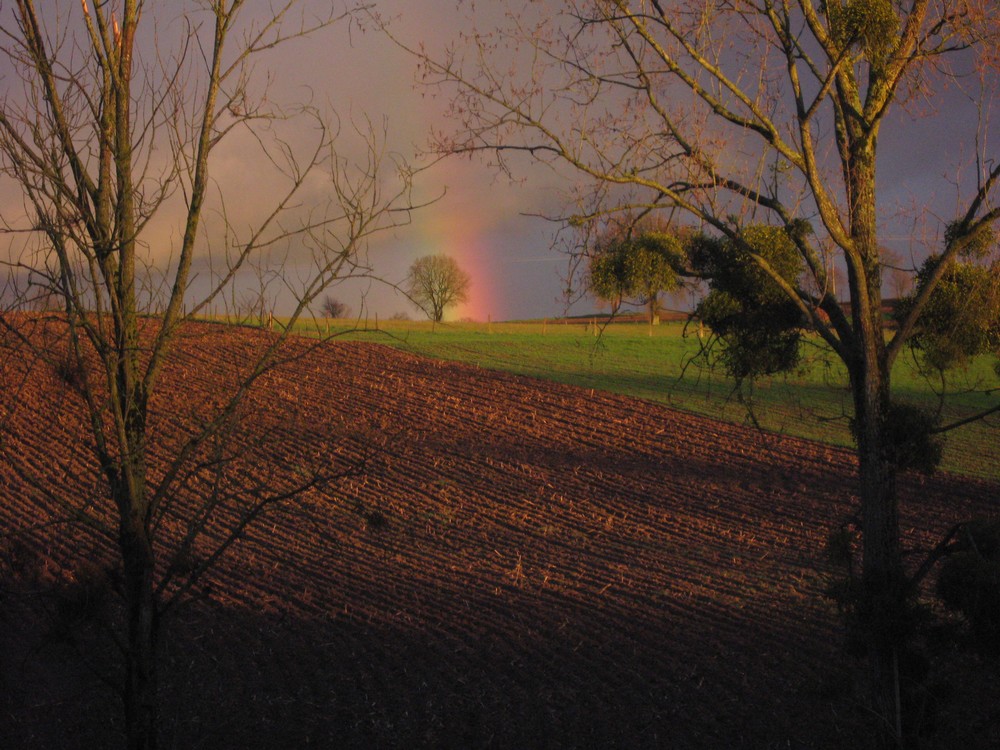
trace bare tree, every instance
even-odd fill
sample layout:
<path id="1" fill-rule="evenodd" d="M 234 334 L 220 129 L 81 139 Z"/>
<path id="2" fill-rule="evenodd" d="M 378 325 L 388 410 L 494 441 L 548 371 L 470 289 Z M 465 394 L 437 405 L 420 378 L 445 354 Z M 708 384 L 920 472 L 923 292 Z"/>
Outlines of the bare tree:
<path id="1" fill-rule="evenodd" d="M 3 296 L 11 308 L 58 296 L 60 315 L 41 316 L 11 309 L 0 315 L 8 357 L 30 358 L 56 366 L 70 361 L 90 432 L 89 441 L 103 484 L 96 503 L 82 497 L 68 509 L 74 523 L 115 541 L 120 554 L 125 610 L 123 707 L 129 748 L 156 746 L 156 646 L 162 618 L 262 512 L 308 488 L 334 480 L 337 471 L 317 465 L 296 483 L 239 489 L 210 479 L 227 465 L 226 437 L 233 433 L 241 403 L 260 376 L 281 362 L 281 347 L 294 322 L 331 283 L 358 269 L 368 237 L 408 218 L 411 171 L 386 157 L 383 132 L 366 122 L 352 134 L 365 145 L 359 163 L 347 161 L 333 146 L 339 134 L 314 107 L 281 108 L 253 68 L 254 59 L 282 44 L 352 18 L 353 11 L 298 12 L 294 0 L 269 5 L 267 14 L 250 13 L 243 0 L 158 4 L 134 0 L 36 4 L 19 0 L 2 8 L 2 60 L 9 71 L 0 112 L 0 175 L 23 196 L 21 209 L 5 208 L 1 224 L 10 241 L 3 258 L 10 279 Z M 171 444 L 152 429 L 150 404 L 187 321 L 232 296 L 248 270 L 271 268 L 291 302 L 290 321 L 230 385 L 228 401 L 201 416 L 189 434 Z M 225 180 L 212 181 L 213 155 L 229 142 L 238 143 L 242 160 L 269 170 L 273 201 L 250 228 L 225 200 Z M 175 497 L 202 476 L 209 488 L 187 512 L 187 533 L 177 538 L 163 531 Z M 39 492 L 46 489 L 45 477 L 33 476 L 31 464 L 4 448 L 4 455 Z M 150 455 L 166 446 L 171 452 L 165 467 L 149 472 Z M 296 262 L 298 284 L 280 273 L 282 262 Z M 189 564 L 196 544 L 205 549 L 197 564 Z"/>
<path id="2" fill-rule="evenodd" d="M 940 234 L 944 239 L 925 275 L 896 332 L 886 337 L 882 317 L 882 232 L 878 203 L 879 135 L 889 122 L 898 139 L 912 121 L 896 112 L 921 115 L 961 76 L 964 93 L 983 104 L 996 84 L 999 15 L 989 0 L 738 0 L 734 1 L 570 0 L 557 9 L 532 3 L 510 3 L 506 28 L 464 34 L 460 43 L 437 58 L 410 46 L 421 63 L 423 80 L 448 92 L 454 131 L 439 134 L 434 147 L 445 154 L 485 153 L 503 170 L 515 169 L 518 155 L 574 171 L 582 180 L 572 219 L 578 224 L 624 210 L 634 212 L 679 211 L 729 243 L 739 264 L 756 267 L 798 310 L 801 328 L 816 332 L 845 364 L 851 389 L 859 471 L 862 571 L 856 608 L 870 657 L 875 706 L 891 743 L 902 737 L 898 674 L 915 582 L 904 571 L 896 488 L 901 449 L 890 375 L 894 361 L 920 331 L 921 319 L 941 279 L 974 248 L 991 242 L 1000 211 L 997 198 L 1000 165 L 985 150 L 986 121 L 952 122 L 941 149 L 954 149 L 961 129 L 976 146 L 975 169 L 954 173 L 965 202 Z M 785 278 L 741 232 L 750 223 L 784 228 L 802 260 L 804 277 Z M 847 273 L 847 309 L 837 300 L 825 247 L 833 248 Z"/>
<path id="3" fill-rule="evenodd" d="M 349 306 L 328 294 L 324 299 L 321 306 L 321 310 L 324 316 L 328 318 L 344 318 L 350 315 L 350 310 Z"/>
<path id="4" fill-rule="evenodd" d="M 452 257 L 444 254 L 422 256 L 411 265 L 406 282 L 407 293 L 417 306 L 421 308 L 433 322 L 441 322 L 446 309 L 467 300 L 471 279 Z"/>

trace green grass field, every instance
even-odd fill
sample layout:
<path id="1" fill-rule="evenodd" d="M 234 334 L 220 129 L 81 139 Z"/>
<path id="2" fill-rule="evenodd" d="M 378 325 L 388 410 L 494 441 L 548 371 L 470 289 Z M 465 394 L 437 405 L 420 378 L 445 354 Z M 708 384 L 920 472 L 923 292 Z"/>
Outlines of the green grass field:
<path id="1" fill-rule="evenodd" d="M 380 321 L 380 325 L 334 321 L 329 330 L 341 338 L 379 342 L 424 356 L 460 361 L 484 367 L 629 395 L 707 416 L 734 422 L 754 423 L 765 429 L 850 447 L 849 418 L 852 411 L 844 368 L 819 341 L 805 346 L 803 362 L 796 373 L 760 380 L 750 391 L 736 392 L 733 381 L 709 367 L 699 353 L 701 345 L 694 329 L 685 331 L 681 323 L 664 324 L 651 329 L 648 325 L 617 323 L 604 327 L 597 336 L 590 319 L 553 322 L 432 324 L 428 322 Z M 1000 414 L 947 433 L 943 469 L 991 479 L 1000 479 Z M 983 358 L 966 372 L 957 374 L 942 415 L 944 424 L 962 419 L 997 403 L 998 394 L 986 392 L 997 385 L 992 358 Z M 937 409 L 940 402 L 930 383 L 920 376 L 908 355 L 899 360 L 893 374 L 896 398 Z M 300 325 L 303 334 L 317 334 L 317 323 L 308 322 Z M 319 322 L 320 334 L 326 334 L 325 322 Z"/>

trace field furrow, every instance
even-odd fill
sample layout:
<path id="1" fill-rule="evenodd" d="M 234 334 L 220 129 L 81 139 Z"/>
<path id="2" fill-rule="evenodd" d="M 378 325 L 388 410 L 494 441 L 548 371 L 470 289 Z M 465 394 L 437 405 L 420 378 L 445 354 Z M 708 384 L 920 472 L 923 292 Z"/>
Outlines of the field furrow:
<path id="1" fill-rule="evenodd" d="M 846 747 L 871 728 L 849 694 L 828 689 L 843 682 L 842 622 L 822 592 L 836 571 L 824 557 L 825 540 L 854 511 L 854 466 L 848 451 L 685 414 L 621 396 L 422 358 L 380 345 L 292 340 L 284 347 L 281 363 L 261 375 L 231 422 L 183 465 L 163 491 L 159 554 L 167 560 L 211 503 L 204 536 L 183 558 L 189 566 L 207 558 L 253 504 L 312 481 L 294 500 L 268 509 L 197 585 L 164 636 L 164 719 L 169 747 Z M 45 364 L 27 361 L 0 363 L 0 530 L 34 548 L 48 581 L 70 581 L 89 563 L 113 560 L 113 525 L 79 396 Z M 181 445 L 223 411 L 237 383 L 271 339 L 266 332 L 202 325 L 188 328 L 151 405 L 150 486 L 160 488 Z M 986 483 L 943 475 L 901 479 L 906 544 L 927 547 L 956 520 L 993 510 L 998 488 Z M 37 712 L 27 710 L 57 664 L 48 659 L 5 682 L 0 727 L 15 737 L 44 736 Z M 97 713 L 84 711 L 68 721 L 82 738 L 102 737 Z M 110 537 L 66 521 L 85 503 L 87 516 L 108 525 Z M 31 641 L 10 616 L 0 619 L 11 644 Z M 76 673 L 64 691 L 83 691 L 87 679 Z"/>

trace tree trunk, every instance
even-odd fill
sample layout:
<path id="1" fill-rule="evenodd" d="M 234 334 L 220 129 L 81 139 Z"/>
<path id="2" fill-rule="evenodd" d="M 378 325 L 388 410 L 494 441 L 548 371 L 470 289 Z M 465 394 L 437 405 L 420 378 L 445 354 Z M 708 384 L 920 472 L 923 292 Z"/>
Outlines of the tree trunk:
<path id="1" fill-rule="evenodd" d="M 847 124 L 851 135 L 844 175 L 848 185 L 850 226 L 854 242 L 848 267 L 855 338 L 848 364 L 855 411 L 855 425 L 860 485 L 859 489 L 863 541 L 860 601 L 856 602 L 859 627 L 867 649 L 871 681 L 873 709 L 882 720 L 879 742 L 885 747 L 900 747 L 903 735 L 899 685 L 898 656 L 906 647 L 908 595 L 901 554 L 894 452 L 886 439 L 891 400 L 890 372 L 886 350 L 881 309 L 881 263 L 877 236 L 875 130 L 865 129 L 857 122 Z"/>
<path id="2" fill-rule="evenodd" d="M 126 728 L 127 746 L 130 750 L 149 750 L 156 747 L 157 713 L 157 688 L 156 651 L 158 630 L 157 611 L 153 593 L 154 560 L 152 547 L 140 516 L 136 514 L 123 521 L 120 537 L 120 543 L 123 560 L 128 635 L 127 639 L 125 687 L 123 698 Z"/>
<path id="3" fill-rule="evenodd" d="M 900 747 L 906 729 L 903 725 L 898 665 L 900 653 L 907 648 L 908 587 L 902 564 L 895 463 L 892 447 L 888 443 L 887 423 L 891 405 L 890 374 L 886 357 L 880 307 L 872 298 L 860 316 L 860 352 L 851 376 L 855 413 L 862 537 L 862 574 L 860 600 L 856 602 L 860 634 L 866 643 L 871 683 L 873 709 L 882 722 L 879 738 L 880 746 L 887 748 Z"/>
<path id="4" fill-rule="evenodd" d="M 874 709 L 884 722 L 883 746 L 897 747 L 903 734 L 901 714 L 898 667 L 898 655 L 906 645 L 907 587 L 901 559 L 895 469 L 888 455 L 885 439 L 885 422 L 889 404 L 888 378 L 873 372 L 855 387 L 855 413 L 858 447 L 863 554 L 861 599 L 858 603 L 859 623 L 867 647 Z"/>
<path id="5" fill-rule="evenodd" d="M 125 683 L 123 695 L 127 745 L 130 750 L 152 750 L 157 744 L 157 660 L 158 609 L 154 591 L 155 557 L 150 528 L 150 510 L 146 484 L 146 439 L 147 399 L 136 373 L 138 344 L 137 326 L 133 315 L 122 329 L 121 340 L 137 342 L 132 351 L 122 351 L 118 370 L 123 446 L 118 471 L 111 473 L 111 484 L 119 514 L 119 545 L 122 558 L 126 612 L 127 646 L 125 656 Z"/>

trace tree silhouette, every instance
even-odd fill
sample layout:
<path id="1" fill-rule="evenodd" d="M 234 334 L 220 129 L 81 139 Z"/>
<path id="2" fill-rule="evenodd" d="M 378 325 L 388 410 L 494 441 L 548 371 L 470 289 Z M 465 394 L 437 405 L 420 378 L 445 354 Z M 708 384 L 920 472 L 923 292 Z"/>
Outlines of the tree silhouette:
<path id="1" fill-rule="evenodd" d="M 299 315 L 332 283 L 357 268 L 359 249 L 373 233 L 406 219 L 411 172 L 403 168 L 394 189 L 377 132 L 365 132 L 368 161 L 356 165 L 336 153 L 324 116 L 308 105 L 279 110 L 252 65 L 256 56 L 349 16 L 296 13 L 294 0 L 273 4 L 268 15 L 248 17 L 242 0 L 163 5 L 131 0 L 77 3 L 59 11 L 38 10 L 32 0 L 19 0 L 2 10 L 5 94 L 0 106 L 0 175 L 23 195 L 24 211 L 3 216 L 6 233 L 20 240 L 5 257 L 9 282 L 0 298 L 13 301 L 14 311 L 0 316 L 10 357 L 72 374 L 71 388 L 91 433 L 80 438 L 92 452 L 95 491 L 66 505 L 67 529 L 84 529 L 116 544 L 120 558 L 124 621 L 120 640 L 125 666 L 121 689 L 129 748 L 155 747 L 157 718 L 157 645 L 163 619 L 263 511 L 333 479 L 345 468 L 316 461 L 291 480 L 274 486 L 244 486 L 227 472 L 240 445 L 229 445 L 244 400 L 260 377 L 281 362 L 281 348 Z M 299 286 L 282 279 L 293 300 L 290 321 L 227 385 L 227 400 L 210 406 L 181 437 L 157 430 L 166 421 L 152 411 L 153 398 L 190 318 L 208 312 L 215 301 L 235 297 L 242 273 L 264 268 L 269 279 L 281 270 L 265 267 L 270 252 L 292 244 L 305 250 Z M 271 204 L 248 230 L 230 214 L 225 181 L 213 178 L 213 155 L 221 144 L 240 140 L 242 162 L 270 169 Z M 37 491 L 45 492 L 45 475 L 0 439 L 0 452 Z M 301 207 L 306 187 L 325 173 L 329 203 Z M 58 314 L 23 313 L 39 295 L 59 297 Z M 178 497 L 186 498 L 183 534 L 176 534 Z M 171 246 L 157 231 L 157 223 L 173 225 Z M 16 392 L 3 394 L 5 408 L 20 409 Z M 160 469 L 148 470 L 153 455 Z M 191 499 L 189 488 L 204 488 Z"/>
<path id="2" fill-rule="evenodd" d="M 410 267 L 406 282 L 406 290 L 412 301 L 434 322 L 441 322 L 447 308 L 467 301 L 471 279 L 453 258 L 445 254 L 434 254 L 418 258 Z"/>
<path id="3" fill-rule="evenodd" d="M 336 299 L 331 296 L 327 295 L 324 299 L 321 306 L 321 310 L 324 316 L 328 318 L 344 318 L 350 315 L 350 308 L 344 303 Z"/>
<path id="4" fill-rule="evenodd" d="M 590 252 L 588 287 L 599 298 L 611 303 L 615 311 L 624 303 L 631 302 L 647 307 L 651 326 L 659 322 L 659 293 L 673 291 L 681 285 L 677 269 L 685 266 L 684 251 L 681 239 L 668 231 L 649 229 L 638 229 L 635 234 L 616 232 L 600 240 Z"/>

